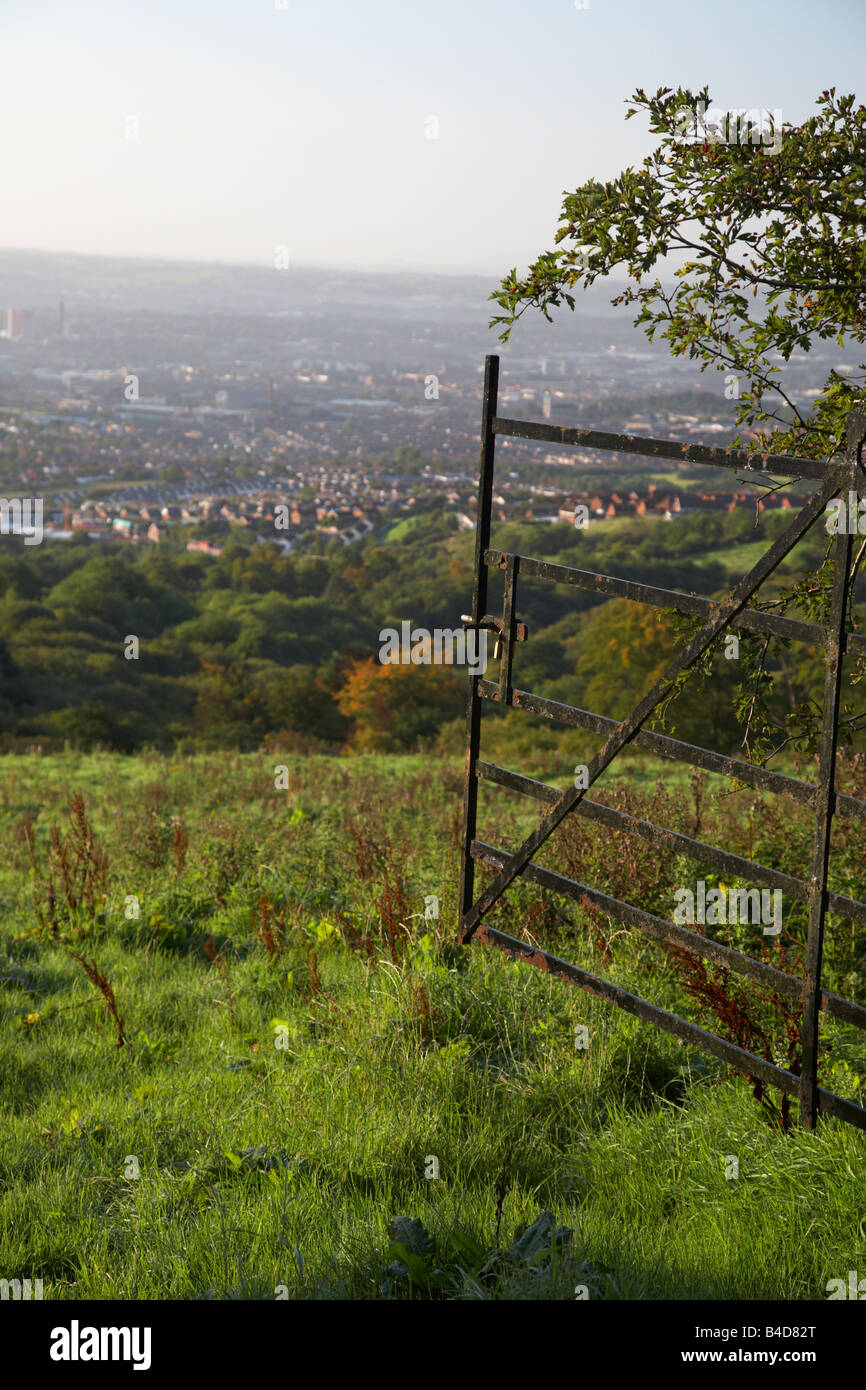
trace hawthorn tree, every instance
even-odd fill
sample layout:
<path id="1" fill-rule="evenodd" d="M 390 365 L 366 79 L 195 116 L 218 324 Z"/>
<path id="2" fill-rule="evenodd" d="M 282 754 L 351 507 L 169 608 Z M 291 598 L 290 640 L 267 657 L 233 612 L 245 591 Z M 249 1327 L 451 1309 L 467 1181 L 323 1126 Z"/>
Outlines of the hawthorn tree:
<path id="1" fill-rule="evenodd" d="M 700 91 L 661 89 L 651 99 L 638 89 L 625 119 L 645 108 L 660 144 L 639 169 L 628 169 L 608 183 L 591 181 L 566 196 L 555 240 L 561 249 L 540 255 L 521 281 L 513 269 L 491 296 L 506 312 L 491 319 L 505 342 L 514 323 L 530 305 L 545 313 L 564 302 L 574 309 L 573 290 L 624 268 L 631 282 L 611 303 L 640 306 L 634 322 L 669 342 L 673 355 L 685 355 L 739 376 L 742 383 L 736 408 L 738 424 L 754 425 L 773 419 L 784 426 L 760 441 L 760 449 L 825 458 L 840 446 L 849 409 L 866 399 L 866 364 L 860 364 L 856 377 L 832 370 L 821 394 L 808 412 L 787 393 L 777 356 L 787 363 L 796 350 L 808 352 L 814 340 L 835 339 L 839 346 L 866 341 L 866 108 L 830 89 L 819 98 L 818 113 L 798 127 L 737 121 L 732 141 L 732 122 L 709 122 L 709 88 Z M 686 258 L 674 271 L 674 288 L 649 277 L 661 261 L 680 253 Z"/>
<path id="2" fill-rule="evenodd" d="M 634 93 L 625 119 L 644 109 L 659 142 L 641 164 L 604 183 L 593 179 L 565 196 L 553 251 L 541 253 L 521 279 L 513 268 L 490 297 L 504 312 L 490 320 L 504 342 L 527 309 L 575 308 L 574 290 L 623 269 L 629 282 L 610 302 L 636 308 L 634 320 L 651 340 L 666 339 L 672 352 L 736 377 L 735 420 L 750 431 L 734 447 L 830 460 L 842 455 L 849 411 L 866 406 L 866 362 L 847 372 L 833 367 L 819 395 L 806 405 L 787 389 L 784 367 L 795 352 L 808 353 L 816 341 L 832 339 L 847 356 L 866 336 L 866 108 L 831 88 L 820 95 L 816 113 L 797 127 L 760 112 L 757 120 L 712 119 L 708 86 L 696 93 L 681 87 Z M 762 762 L 787 744 L 805 752 L 814 750 L 819 727 L 819 705 L 809 696 L 781 721 L 773 706 L 770 664 L 778 641 L 740 633 L 744 661 L 737 702 L 749 754 Z M 829 612 L 831 568 L 826 561 L 794 588 L 759 606 L 783 613 L 793 609 L 822 622 Z M 847 705 L 839 733 L 850 740 L 864 718 Z M 851 685 L 863 678 L 862 662 L 852 674 Z M 855 572 L 866 548 L 866 540 L 854 556 Z M 706 675 L 712 652 L 700 668 Z"/>

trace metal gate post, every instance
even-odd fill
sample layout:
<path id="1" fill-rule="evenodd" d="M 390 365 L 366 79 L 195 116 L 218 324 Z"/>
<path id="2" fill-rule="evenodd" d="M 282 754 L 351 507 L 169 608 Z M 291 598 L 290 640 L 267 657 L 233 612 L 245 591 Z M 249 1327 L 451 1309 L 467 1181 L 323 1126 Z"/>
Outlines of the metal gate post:
<path id="1" fill-rule="evenodd" d="M 488 569 L 484 557 L 490 541 L 490 533 L 495 444 L 493 426 L 498 400 L 499 356 L 488 355 L 485 360 L 478 499 L 476 520 L 475 567 L 471 616 L 475 631 L 481 632 L 479 625 L 487 613 Z M 477 691 L 478 676 L 470 670 L 467 715 L 466 760 L 464 782 L 462 858 L 459 892 L 459 915 L 458 932 L 462 941 L 462 921 L 472 905 L 474 896 L 474 860 L 471 853 L 471 846 L 476 834 L 478 783 L 476 770 L 479 748 L 482 704 Z M 486 634 L 480 641 L 486 642 Z"/>
<path id="2" fill-rule="evenodd" d="M 801 1032 L 801 1123 L 805 1128 L 815 1129 L 819 1107 L 817 1077 L 820 1019 L 820 993 L 824 930 L 827 901 L 827 884 L 835 793 L 836 758 L 838 742 L 838 720 L 846 642 L 846 630 L 851 582 L 850 570 L 852 553 L 851 502 L 859 493 L 859 457 L 866 420 L 860 412 L 852 411 L 847 423 L 847 466 L 839 480 L 847 483 L 848 495 L 845 501 L 845 527 L 838 532 L 834 547 L 834 573 L 830 616 L 827 632 L 827 647 L 815 832 L 813 845 L 809 903 L 809 919 L 804 980 Z"/>

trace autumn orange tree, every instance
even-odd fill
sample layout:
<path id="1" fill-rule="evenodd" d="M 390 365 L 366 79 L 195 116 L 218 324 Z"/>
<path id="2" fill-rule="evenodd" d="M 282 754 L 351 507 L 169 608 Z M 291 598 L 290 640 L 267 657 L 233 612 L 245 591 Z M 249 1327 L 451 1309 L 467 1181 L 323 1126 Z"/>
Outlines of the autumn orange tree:
<path id="1" fill-rule="evenodd" d="M 465 703 L 462 685 L 447 667 L 432 667 L 397 663 L 381 664 L 373 659 L 352 661 L 336 699 L 341 713 L 353 722 L 349 745 L 359 752 L 395 752 L 415 748 L 422 740 L 432 737 L 444 721 L 459 716 Z"/>

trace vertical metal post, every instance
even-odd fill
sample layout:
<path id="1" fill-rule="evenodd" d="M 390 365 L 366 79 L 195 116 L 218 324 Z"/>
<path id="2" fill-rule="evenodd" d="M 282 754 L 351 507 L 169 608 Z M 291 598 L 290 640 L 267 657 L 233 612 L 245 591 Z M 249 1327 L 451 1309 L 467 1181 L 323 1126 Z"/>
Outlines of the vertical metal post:
<path id="1" fill-rule="evenodd" d="M 497 412 L 499 368 L 499 355 L 488 355 L 485 359 L 477 514 L 476 518 L 475 563 L 472 608 L 472 621 L 479 624 L 487 613 L 488 569 L 483 556 L 489 547 L 494 463 L 494 447 L 493 420 Z M 467 711 L 467 730 L 463 814 L 462 855 L 460 883 L 459 934 L 462 941 L 464 916 L 473 904 L 474 884 L 474 861 L 471 854 L 471 845 L 476 832 L 478 785 L 476 770 L 480 739 L 481 701 L 477 693 L 477 676 L 470 671 Z"/>
<path id="2" fill-rule="evenodd" d="M 815 805 L 816 815 L 809 900 L 809 919 L 806 955 L 801 1034 L 802 1062 L 800 1076 L 801 1124 L 808 1129 L 815 1129 L 818 1112 L 818 1086 L 817 1079 L 820 1021 L 821 975 L 828 872 L 835 793 L 836 758 L 838 739 L 838 719 L 845 650 L 853 535 L 851 529 L 850 502 L 860 491 L 858 466 L 864 419 L 858 412 L 853 412 L 847 424 L 848 466 L 840 472 L 840 481 L 848 485 L 848 495 L 845 499 L 845 527 L 838 532 L 834 548 L 834 575 L 828 632 L 818 790 Z M 857 526 L 857 508 L 852 521 Z"/>
<path id="3" fill-rule="evenodd" d="M 519 557 L 509 553 L 505 558 L 505 579 L 501 641 L 501 652 L 499 674 L 499 700 L 504 707 L 509 703 L 512 691 L 512 670 L 514 645 L 516 637 L 516 594 Z"/>

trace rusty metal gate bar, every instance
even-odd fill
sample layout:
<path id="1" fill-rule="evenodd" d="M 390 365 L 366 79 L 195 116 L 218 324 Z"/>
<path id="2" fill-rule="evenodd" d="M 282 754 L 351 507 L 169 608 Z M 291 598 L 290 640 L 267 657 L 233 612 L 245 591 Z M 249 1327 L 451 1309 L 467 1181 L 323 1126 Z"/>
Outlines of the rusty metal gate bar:
<path id="1" fill-rule="evenodd" d="M 818 1087 L 819 1012 L 866 1030 L 866 1007 L 821 989 L 821 970 L 826 912 L 866 923 L 866 903 L 828 891 L 827 882 L 833 815 L 840 814 L 866 819 L 866 802 L 834 790 L 843 654 L 866 648 L 866 636 L 846 631 L 851 581 L 852 534 L 840 531 L 836 538 L 830 618 L 826 626 L 748 609 L 750 598 L 824 511 L 828 500 L 845 492 L 863 497 L 862 446 L 866 432 L 866 416 L 856 411 L 848 419 L 846 462 L 836 465 L 784 455 L 764 455 L 508 419 L 497 415 L 499 358 L 486 357 L 472 611 L 463 626 L 496 631 L 500 667 L 496 683 L 470 674 L 460 890 L 460 940 L 467 945 L 474 937 L 577 985 L 800 1100 L 802 1124 L 813 1129 L 819 1110 L 866 1129 L 866 1109 Z M 497 435 L 630 453 L 774 475 L 811 478 L 822 484 L 753 568 L 721 603 L 489 548 L 495 441 Z M 802 1002 L 800 1075 L 786 1070 L 565 961 L 484 923 L 483 918 L 518 875 L 551 891 L 598 906 L 611 917 Z M 672 687 L 728 626 L 810 642 L 826 651 L 826 669 L 818 786 L 642 728 Z M 532 864 L 532 857 L 566 816 L 572 812 L 695 860 L 782 891 L 809 907 L 804 978 L 799 978 L 604 893 Z M 703 618 L 703 627 L 676 656 L 658 682 L 622 722 L 513 688 L 513 644 L 529 635 L 516 616 L 520 574 L 666 608 Z M 657 754 L 738 779 L 755 788 L 786 794 L 816 812 L 810 880 L 800 879 L 588 799 L 585 792 L 630 742 Z M 562 791 L 479 759 L 481 711 L 485 699 L 609 736 L 588 767 L 587 786 Z M 479 777 L 550 804 L 551 809 L 516 851 L 508 852 L 476 840 Z M 505 578 L 502 619 L 487 614 L 488 568 L 503 569 Z M 476 901 L 474 895 L 475 861 L 499 871 Z"/>

